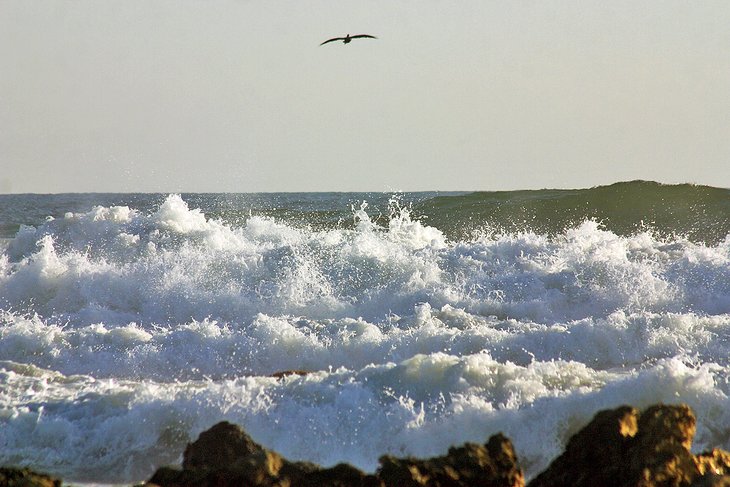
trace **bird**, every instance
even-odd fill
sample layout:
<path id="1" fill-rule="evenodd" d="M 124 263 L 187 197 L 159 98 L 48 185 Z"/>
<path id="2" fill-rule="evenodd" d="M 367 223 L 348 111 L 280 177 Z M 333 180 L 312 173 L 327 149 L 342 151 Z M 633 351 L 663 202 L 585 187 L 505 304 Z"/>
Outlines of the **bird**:
<path id="1" fill-rule="evenodd" d="M 361 38 L 370 38 L 377 39 L 377 37 L 371 35 L 365 34 L 361 34 L 350 36 L 352 35 L 348 34 L 344 37 L 337 37 L 329 39 L 321 43 L 320 46 L 326 44 L 330 42 L 342 40 L 344 44 L 350 43 L 352 39 Z"/>

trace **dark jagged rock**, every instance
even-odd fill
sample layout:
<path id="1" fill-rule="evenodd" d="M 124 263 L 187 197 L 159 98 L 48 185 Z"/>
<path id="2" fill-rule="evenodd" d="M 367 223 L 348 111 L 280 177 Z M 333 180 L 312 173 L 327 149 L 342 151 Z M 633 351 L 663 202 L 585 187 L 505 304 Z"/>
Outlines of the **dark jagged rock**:
<path id="1" fill-rule="evenodd" d="M 377 474 L 386 486 L 462 486 L 476 485 L 508 487 L 524 486 L 524 474 L 517 464 L 517 459 L 510 440 L 500 434 L 491 437 L 486 445 L 467 443 L 457 448 L 450 448 L 447 455 L 424 460 L 408 458 L 401 459 L 388 456 L 380 458 L 381 467 Z"/>
<path id="2" fill-rule="evenodd" d="M 61 487 L 61 480 L 47 475 L 38 473 L 26 468 L 0 467 L 0 486 L 5 487 Z"/>
<path id="3" fill-rule="evenodd" d="M 307 475 L 300 477 L 296 483 L 292 483 L 292 486 L 307 487 L 319 487 L 323 486 L 336 487 L 382 487 L 383 483 L 376 476 L 365 474 L 360 470 L 348 464 L 342 463 L 330 468 L 311 471 Z"/>
<path id="4" fill-rule="evenodd" d="M 501 434 L 493 435 L 485 445 L 469 443 L 449 449 L 447 455 L 426 459 L 400 458 L 385 456 L 380 459 L 381 466 L 375 474 L 367 474 L 347 463 L 328 468 L 305 462 L 292 462 L 256 443 L 238 426 L 223 421 L 202 433 L 197 441 L 188 445 L 184 452 L 182 469 L 161 467 L 145 485 L 164 487 L 189 486 L 212 487 L 243 486 L 287 487 L 342 487 L 499 486 L 524 487 L 524 477 L 510 440 Z M 641 412 L 629 406 L 598 412 L 591 422 L 570 439 L 563 454 L 553 461 L 549 468 L 531 481 L 527 487 L 573 486 L 612 487 L 730 487 L 730 452 L 716 449 L 693 456 L 690 450 L 696 427 L 695 415 L 687 405 L 654 405 Z M 26 469 L 0 467 L 0 487 L 61 487 L 61 480 Z"/>
<path id="5" fill-rule="evenodd" d="M 730 454 L 717 450 L 695 456 L 689 451 L 695 431 L 696 420 L 690 408 L 685 405 L 654 405 L 640 413 L 633 407 L 623 406 L 616 409 L 599 412 L 589 424 L 570 439 L 564 453 L 553 462 L 549 468 L 531 481 L 528 487 L 575 486 L 605 486 L 628 487 L 672 486 L 683 487 L 706 485 L 721 485 L 727 481 L 724 476 L 730 472 Z"/>
<path id="6" fill-rule="evenodd" d="M 386 456 L 381 459 L 381 467 L 375 475 L 366 474 L 353 466 L 344 464 L 325 469 L 310 463 L 288 461 L 275 452 L 266 449 L 257 444 L 238 426 L 223 422 L 202 433 L 197 441 L 189 445 L 185 450 L 182 470 L 167 468 L 159 469 L 148 483 L 166 487 L 189 486 L 266 486 L 317 487 L 322 486 L 345 487 L 465 486 L 478 485 L 501 487 L 524 487 L 524 478 L 510 441 L 500 434 L 492 437 L 486 445 L 467 444 L 458 448 L 451 448 L 446 456 L 426 460 L 402 459 Z"/>
<path id="7" fill-rule="evenodd" d="M 280 379 L 294 375 L 299 376 L 303 376 L 307 375 L 311 373 L 311 371 L 296 369 L 292 369 L 290 370 L 286 370 L 273 373 L 271 376 L 275 378 Z"/>
<path id="8" fill-rule="evenodd" d="M 183 456 L 183 469 L 160 468 L 148 482 L 162 487 L 185 486 L 272 486 L 310 486 L 321 485 L 361 486 L 379 485 L 366 482 L 368 476 L 353 467 L 346 465 L 325 469 L 307 462 L 290 462 L 275 452 L 264 448 L 251 439 L 239 426 L 226 422 L 221 422 L 201 434 L 197 441 L 187 446 Z"/>
<path id="9" fill-rule="evenodd" d="M 248 456 L 262 453 L 266 450 L 250 438 L 240 427 L 224 421 L 201 433 L 197 441 L 187 445 L 183 455 L 183 469 L 193 469 L 201 467 L 212 469 L 227 468 L 238 460 Z"/>

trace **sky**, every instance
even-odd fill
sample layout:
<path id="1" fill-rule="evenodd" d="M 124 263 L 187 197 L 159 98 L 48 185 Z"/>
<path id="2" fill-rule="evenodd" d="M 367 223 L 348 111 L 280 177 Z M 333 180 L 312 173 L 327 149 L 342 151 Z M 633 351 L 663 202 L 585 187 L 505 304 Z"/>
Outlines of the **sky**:
<path id="1" fill-rule="evenodd" d="M 317 0 L 297 1 L 85 0 L 0 0 L 0 193 L 501 190 L 543 188 L 579 188 L 637 179 L 730 187 L 730 1 L 583 0 L 569 1 Z M 368 33 L 379 38 L 319 45 L 324 39 L 345 34 Z"/>

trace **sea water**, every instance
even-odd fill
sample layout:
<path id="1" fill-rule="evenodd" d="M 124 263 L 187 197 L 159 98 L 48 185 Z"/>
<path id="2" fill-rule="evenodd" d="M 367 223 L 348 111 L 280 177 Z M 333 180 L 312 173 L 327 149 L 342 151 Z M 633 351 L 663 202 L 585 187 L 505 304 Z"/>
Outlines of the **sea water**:
<path id="1" fill-rule="evenodd" d="M 373 472 L 382 454 L 432 456 L 467 441 L 482 443 L 499 431 L 511 438 L 528 478 L 543 470 L 596 411 L 628 403 L 640 408 L 657 402 L 690 404 L 699 418 L 694 450 L 730 446 L 730 191 L 718 188 L 633 182 L 584 190 L 471 193 L 341 194 L 167 194 L 0 195 L 0 465 L 30 466 L 71 481 L 119 483 L 146 480 L 159 466 L 179 464 L 185 445 L 221 419 L 239 424 L 258 442 L 293 460 L 311 461 L 327 466 L 344 461 Z M 271 374 L 293 369 L 311 372 L 277 379 Z"/>

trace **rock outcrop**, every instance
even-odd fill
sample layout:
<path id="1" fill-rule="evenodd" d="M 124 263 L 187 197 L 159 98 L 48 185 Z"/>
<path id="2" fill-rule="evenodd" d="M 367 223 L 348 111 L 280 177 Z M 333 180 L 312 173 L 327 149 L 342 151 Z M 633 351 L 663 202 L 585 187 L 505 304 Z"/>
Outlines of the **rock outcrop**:
<path id="1" fill-rule="evenodd" d="M 587 486 L 645 487 L 656 486 L 689 487 L 730 485 L 730 455 L 720 449 L 694 456 L 690 451 L 696 423 L 695 416 L 687 405 L 654 405 L 640 413 L 637 409 L 627 406 L 599 412 L 589 424 L 570 439 L 564 453 L 529 483 L 529 487 Z"/>
<path id="2" fill-rule="evenodd" d="M 447 455 L 424 460 L 407 458 L 403 459 L 388 456 L 380 457 L 381 466 L 378 472 L 378 477 L 386 486 L 455 486 L 459 485 L 510 486 L 524 486 L 524 475 L 518 463 L 511 441 L 500 433 L 491 437 L 485 445 L 466 443 L 461 447 L 449 449 Z"/>
<path id="3" fill-rule="evenodd" d="M 500 434 L 492 437 L 486 445 L 480 445 L 468 443 L 458 448 L 451 448 L 445 456 L 424 460 L 386 456 L 381 458 L 381 468 L 374 474 L 367 474 L 350 465 L 340 464 L 331 468 L 323 468 L 307 462 L 290 462 L 275 452 L 266 449 L 254 442 L 240 427 L 223 421 L 201 434 L 198 440 L 187 447 L 184 453 L 182 470 L 162 467 L 148 482 L 163 487 L 194 486 L 299 486 L 308 487 L 323 486 L 352 487 L 467 486 L 478 485 L 500 487 L 524 487 L 524 478 L 511 443 L 507 438 Z"/>
<path id="4" fill-rule="evenodd" d="M 525 480 L 510 440 L 501 434 L 493 435 L 485 445 L 469 443 L 449 449 L 447 455 L 426 459 L 381 457 L 379 469 L 371 475 L 345 463 L 326 469 L 307 462 L 292 462 L 256 443 L 238 426 L 223 421 L 201 434 L 184 452 L 182 469 L 160 468 L 146 485 L 165 487 L 190 486 L 212 487 L 241 486 L 290 487 L 376 487 L 467 486 L 524 487 Z M 528 487 L 576 486 L 612 487 L 730 487 L 730 453 L 717 449 L 696 455 L 690 452 L 696 426 L 695 415 L 686 405 L 654 405 L 641 412 L 629 405 L 599 412 L 592 421 L 570 439 L 563 454 L 529 483 Z M 0 468 L 0 487 L 60 487 L 61 481 L 26 469 Z"/>
<path id="5" fill-rule="evenodd" d="M 22 468 L 0 467 L 0 486 L 5 487 L 61 487 L 61 480 L 50 476 L 38 473 L 26 468 Z"/>

